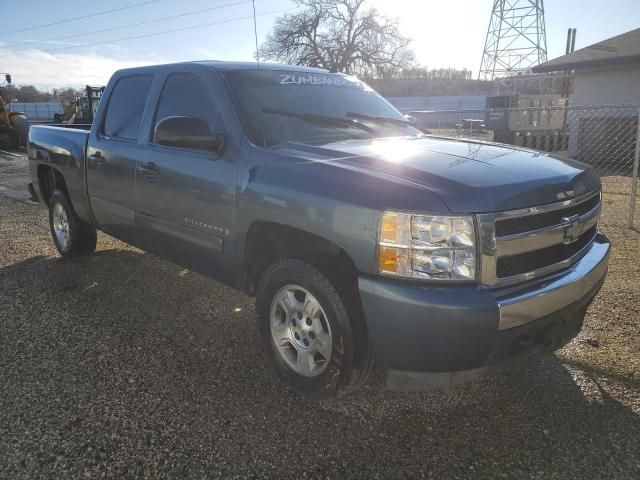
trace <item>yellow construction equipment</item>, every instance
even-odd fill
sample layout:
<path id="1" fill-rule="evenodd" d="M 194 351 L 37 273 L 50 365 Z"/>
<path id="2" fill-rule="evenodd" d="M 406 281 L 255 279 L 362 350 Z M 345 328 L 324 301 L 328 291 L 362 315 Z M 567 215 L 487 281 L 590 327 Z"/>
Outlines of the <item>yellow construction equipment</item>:
<path id="1" fill-rule="evenodd" d="M 29 127 L 29 123 L 25 114 L 20 112 L 11 111 L 8 104 L 4 101 L 3 95 L 4 91 L 3 86 L 11 83 L 11 74 L 5 74 L 5 83 L 0 86 L 0 144 L 15 148 L 19 145 L 25 146 L 27 144 Z"/>
<path id="2" fill-rule="evenodd" d="M 62 104 L 63 112 L 54 116 L 54 122 L 59 123 L 84 124 L 91 124 L 101 98 L 105 88 L 104 86 L 91 86 L 87 85 L 84 90 L 83 95 L 76 96 L 75 100 Z"/>

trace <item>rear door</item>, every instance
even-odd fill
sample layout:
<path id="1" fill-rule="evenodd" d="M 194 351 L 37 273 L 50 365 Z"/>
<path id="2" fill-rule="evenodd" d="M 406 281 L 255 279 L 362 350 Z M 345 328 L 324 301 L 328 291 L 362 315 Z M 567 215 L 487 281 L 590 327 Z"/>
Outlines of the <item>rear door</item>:
<path id="1" fill-rule="evenodd" d="M 183 116 L 197 117 L 207 121 L 211 132 L 224 133 L 224 127 L 214 95 L 204 78 L 195 73 L 184 72 L 168 74 L 161 90 L 149 134 L 149 143 L 142 156 L 138 159 L 136 173 L 135 212 L 136 220 L 145 239 L 144 248 L 201 272 L 217 277 L 225 276 L 219 267 L 233 221 L 235 196 L 236 164 L 229 153 L 220 155 L 212 151 L 163 146 L 153 143 L 152 136 L 155 125 L 166 117 Z"/>
<path id="2" fill-rule="evenodd" d="M 99 123 L 94 130 L 87 147 L 87 186 L 92 211 L 101 229 L 129 241 L 133 240 L 132 236 L 134 224 L 134 186 L 136 161 L 141 154 L 144 146 L 138 143 L 142 121 L 154 75 L 146 74 L 120 77 L 116 82 L 109 96 L 104 115 L 100 119 L 96 119 Z"/>

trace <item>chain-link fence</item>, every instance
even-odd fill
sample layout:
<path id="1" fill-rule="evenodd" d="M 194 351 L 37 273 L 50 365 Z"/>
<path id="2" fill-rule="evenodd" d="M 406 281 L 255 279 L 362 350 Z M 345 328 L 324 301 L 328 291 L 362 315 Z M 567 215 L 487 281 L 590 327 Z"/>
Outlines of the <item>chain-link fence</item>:
<path id="1" fill-rule="evenodd" d="M 422 110 L 407 112 L 415 118 L 418 125 L 434 134 L 440 135 L 499 142 L 542 151 L 569 157 L 593 166 L 602 177 L 603 196 L 628 196 L 627 222 L 629 227 L 634 226 L 635 208 L 637 198 L 638 168 L 640 153 L 640 105 L 568 106 L 554 106 L 551 101 L 549 106 L 533 106 L 525 108 L 459 110 Z"/>

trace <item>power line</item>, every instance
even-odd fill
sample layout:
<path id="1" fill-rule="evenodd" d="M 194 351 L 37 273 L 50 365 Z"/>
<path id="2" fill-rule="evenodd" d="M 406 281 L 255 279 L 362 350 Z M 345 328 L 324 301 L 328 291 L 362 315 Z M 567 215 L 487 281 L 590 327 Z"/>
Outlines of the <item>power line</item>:
<path id="1" fill-rule="evenodd" d="M 140 39 L 191 30 L 222 24 L 254 18 L 253 14 L 248 16 L 238 17 L 220 21 L 212 22 L 176 29 L 133 36 L 119 38 L 110 40 L 56 48 L 55 49 L 39 50 L 42 53 L 51 53 L 64 50 L 115 43 L 123 41 Z M 297 9 L 297 7 L 270 11 L 257 14 L 256 17 L 258 17 L 291 11 Z M 15 54 L 4 55 L 0 55 L 0 58 L 10 57 Z"/>
<path id="2" fill-rule="evenodd" d="M 116 12 L 147 5 L 152 3 L 156 3 L 161 0 L 146 0 L 148 1 L 140 2 L 126 6 L 85 15 L 61 20 L 54 22 L 34 26 L 17 30 L 2 33 L 2 35 L 10 35 L 27 31 L 63 24 L 83 19 L 90 18 Z"/>
<path id="3" fill-rule="evenodd" d="M 25 46 L 32 46 L 35 44 L 44 43 L 52 41 L 81 37 L 86 37 L 87 35 L 91 35 L 141 26 L 177 18 L 194 15 L 220 9 L 239 5 L 251 2 L 251 0 L 242 0 L 235 2 L 216 6 L 175 15 L 167 16 L 147 21 L 130 24 L 82 33 L 68 35 L 46 39 L 12 44 L 0 46 L 0 49 L 8 49 Z"/>

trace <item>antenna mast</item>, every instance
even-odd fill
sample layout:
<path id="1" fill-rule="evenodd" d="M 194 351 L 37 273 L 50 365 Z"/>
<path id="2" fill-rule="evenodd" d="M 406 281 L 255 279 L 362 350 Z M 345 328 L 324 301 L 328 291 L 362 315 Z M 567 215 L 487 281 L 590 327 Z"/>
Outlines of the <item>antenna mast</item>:
<path id="1" fill-rule="evenodd" d="M 257 24 L 256 15 L 255 4 L 255 0 L 252 0 L 253 16 L 254 33 L 255 43 L 256 58 L 258 70 L 260 67 L 259 50 L 258 43 Z"/>

